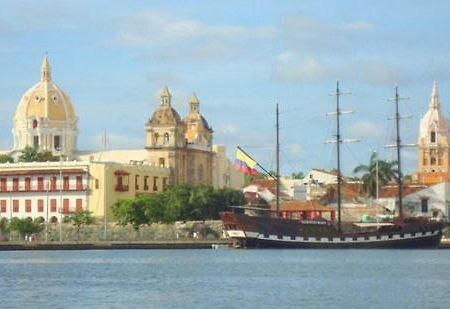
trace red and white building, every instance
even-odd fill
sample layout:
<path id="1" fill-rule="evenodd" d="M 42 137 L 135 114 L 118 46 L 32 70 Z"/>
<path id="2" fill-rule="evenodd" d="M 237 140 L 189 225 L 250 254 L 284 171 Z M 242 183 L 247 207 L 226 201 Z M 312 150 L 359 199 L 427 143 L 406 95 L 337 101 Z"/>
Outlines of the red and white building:
<path id="1" fill-rule="evenodd" d="M 23 218 L 29 217 L 32 218 L 42 217 L 45 221 L 56 222 L 60 221 L 62 215 L 81 210 L 88 209 L 88 185 L 89 165 L 72 162 L 64 162 L 64 164 L 57 162 L 48 162 L 46 163 L 30 163 L 12 164 L 8 169 L 8 165 L 3 165 L 0 171 L 0 217 L 5 217 L 9 219 L 14 217 Z"/>

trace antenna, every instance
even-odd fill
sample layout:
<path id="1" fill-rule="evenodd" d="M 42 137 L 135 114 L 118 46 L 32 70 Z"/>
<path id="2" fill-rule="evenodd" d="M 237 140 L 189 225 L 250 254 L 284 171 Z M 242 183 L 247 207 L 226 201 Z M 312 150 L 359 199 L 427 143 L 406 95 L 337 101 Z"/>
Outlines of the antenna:
<path id="1" fill-rule="evenodd" d="M 353 139 L 349 140 L 345 140 L 341 139 L 340 130 L 340 115 L 353 113 L 353 111 L 351 110 L 344 111 L 340 109 L 340 97 L 343 95 L 351 94 L 347 92 L 341 92 L 339 86 L 339 81 L 337 81 L 336 86 L 336 91 L 328 95 L 336 97 L 336 111 L 326 114 L 329 115 L 336 116 L 336 132 L 335 139 L 333 140 L 326 141 L 326 143 L 335 143 L 337 147 L 337 195 L 338 217 L 338 231 L 341 232 L 341 188 L 342 178 L 340 164 L 340 144 L 346 142 L 356 142 L 359 140 Z"/>

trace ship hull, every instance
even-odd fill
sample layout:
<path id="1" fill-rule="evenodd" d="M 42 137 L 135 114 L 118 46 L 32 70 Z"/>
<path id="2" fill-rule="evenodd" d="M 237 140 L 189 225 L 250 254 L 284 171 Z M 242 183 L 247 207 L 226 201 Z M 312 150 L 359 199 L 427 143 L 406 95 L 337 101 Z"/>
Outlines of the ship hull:
<path id="1" fill-rule="evenodd" d="M 362 231 L 354 230 L 350 232 L 339 232 L 332 223 L 324 221 L 303 221 L 266 217 L 256 217 L 236 213 L 227 212 L 220 214 L 227 236 L 233 240 L 233 245 L 238 248 L 293 248 L 330 249 L 353 248 L 357 249 L 406 248 L 435 248 L 439 246 L 443 230 L 443 225 L 437 222 L 421 221 L 399 224 L 381 228 L 375 231 Z"/>

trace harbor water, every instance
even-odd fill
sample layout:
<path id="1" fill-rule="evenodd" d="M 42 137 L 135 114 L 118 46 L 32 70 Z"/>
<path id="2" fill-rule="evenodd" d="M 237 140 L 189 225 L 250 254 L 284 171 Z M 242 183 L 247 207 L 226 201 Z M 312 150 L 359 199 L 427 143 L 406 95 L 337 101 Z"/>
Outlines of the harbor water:
<path id="1" fill-rule="evenodd" d="M 0 308 L 6 308 L 247 308 L 448 308 L 450 304 L 450 250 L 237 250 L 226 248 L 214 250 L 146 250 L 51 251 L 14 251 L 0 252 Z"/>

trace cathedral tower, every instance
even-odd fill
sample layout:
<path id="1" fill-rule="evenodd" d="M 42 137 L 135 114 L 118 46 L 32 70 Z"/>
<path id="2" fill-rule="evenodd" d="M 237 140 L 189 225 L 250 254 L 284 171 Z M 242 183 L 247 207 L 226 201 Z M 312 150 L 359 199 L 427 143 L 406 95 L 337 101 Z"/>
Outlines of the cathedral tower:
<path id="1" fill-rule="evenodd" d="M 449 147 L 449 138 L 448 123 L 440 109 L 440 104 L 439 95 L 436 82 L 434 82 L 433 86 L 428 110 L 421 120 L 418 144 L 418 181 L 422 183 L 429 184 L 437 183 L 446 180 L 450 180 Z"/>
<path id="2" fill-rule="evenodd" d="M 35 147 L 42 151 L 50 151 L 55 155 L 72 156 L 76 149 L 77 133 L 77 118 L 70 98 L 52 81 L 51 74 L 51 69 L 48 57 L 45 56 L 42 63 L 40 81 L 24 93 L 18 105 L 13 121 L 13 127 L 12 131 L 14 142 L 13 151 L 21 151 L 27 146 Z"/>

